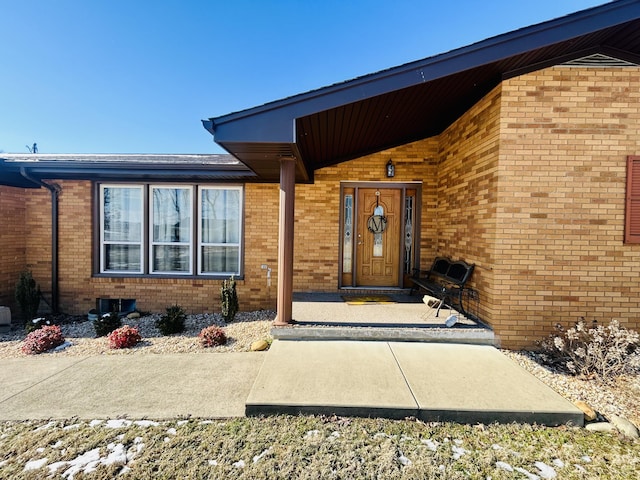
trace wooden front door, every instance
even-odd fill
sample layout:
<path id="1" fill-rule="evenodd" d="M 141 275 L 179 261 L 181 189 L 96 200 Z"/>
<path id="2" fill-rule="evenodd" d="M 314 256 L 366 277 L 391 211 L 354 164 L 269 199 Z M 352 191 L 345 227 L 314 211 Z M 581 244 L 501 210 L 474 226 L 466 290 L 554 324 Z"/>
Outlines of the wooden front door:
<path id="1" fill-rule="evenodd" d="M 400 253 L 403 212 L 401 203 L 402 199 L 402 189 L 394 188 L 358 188 L 357 195 L 356 282 L 356 286 L 387 287 L 394 287 L 401 286 L 400 269 Z"/>

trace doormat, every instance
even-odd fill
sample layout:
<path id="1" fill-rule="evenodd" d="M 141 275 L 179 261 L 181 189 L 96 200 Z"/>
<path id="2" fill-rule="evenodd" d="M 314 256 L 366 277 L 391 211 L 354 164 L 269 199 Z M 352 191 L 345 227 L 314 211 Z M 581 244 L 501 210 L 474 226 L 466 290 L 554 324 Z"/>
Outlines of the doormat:
<path id="1" fill-rule="evenodd" d="M 365 296 L 342 296 L 343 299 L 347 304 L 352 305 L 381 304 L 391 304 L 396 303 L 392 298 L 386 295 L 369 295 Z"/>

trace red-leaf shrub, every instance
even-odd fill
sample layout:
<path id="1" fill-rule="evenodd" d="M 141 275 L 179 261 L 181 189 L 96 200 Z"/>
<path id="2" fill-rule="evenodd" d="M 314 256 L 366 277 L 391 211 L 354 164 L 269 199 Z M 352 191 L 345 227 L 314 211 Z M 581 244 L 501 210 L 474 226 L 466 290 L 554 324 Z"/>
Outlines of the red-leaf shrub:
<path id="1" fill-rule="evenodd" d="M 108 334 L 107 339 L 108 337 L 109 347 L 113 349 L 129 348 L 133 347 L 141 341 L 141 337 L 137 328 L 125 325 Z"/>
<path id="2" fill-rule="evenodd" d="M 65 340 L 59 326 L 55 325 L 51 326 L 46 325 L 36 330 L 35 330 L 27 335 L 23 343 L 22 352 L 28 354 L 38 354 L 49 350 L 63 344 Z"/>
<path id="3" fill-rule="evenodd" d="M 198 336 L 203 347 L 212 347 L 226 344 L 227 338 L 225 333 L 222 328 L 215 326 L 210 326 L 202 329 Z"/>

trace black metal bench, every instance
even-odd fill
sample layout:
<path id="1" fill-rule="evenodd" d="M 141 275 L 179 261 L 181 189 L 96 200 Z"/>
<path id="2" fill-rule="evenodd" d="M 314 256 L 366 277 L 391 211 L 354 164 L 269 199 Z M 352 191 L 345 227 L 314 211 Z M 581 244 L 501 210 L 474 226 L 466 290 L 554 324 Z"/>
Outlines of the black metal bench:
<path id="1" fill-rule="evenodd" d="M 429 295 L 434 297 L 439 300 L 439 304 L 437 308 L 436 316 L 438 316 L 440 309 L 445 305 L 455 309 L 464 315 L 467 315 L 463 303 L 463 293 L 466 284 L 473 272 L 475 265 L 460 260 L 454 261 L 446 257 L 436 257 L 430 269 L 426 271 L 414 269 L 414 273 L 411 279 L 413 283 L 411 294 L 421 289 L 425 290 Z"/>

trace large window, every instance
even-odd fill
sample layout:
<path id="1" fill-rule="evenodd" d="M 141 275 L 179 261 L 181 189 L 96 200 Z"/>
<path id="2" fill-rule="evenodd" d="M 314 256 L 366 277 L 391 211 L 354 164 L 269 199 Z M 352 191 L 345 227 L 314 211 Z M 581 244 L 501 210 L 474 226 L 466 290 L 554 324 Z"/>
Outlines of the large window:
<path id="1" fill-rule="evenodd" d="M 100 223 L 100 250 L 99 273 L 129 274 L 202 275 L 241 275 L 242 203 L 242 186 L 146 185 L 102 184 L 99 189 Z"/>

